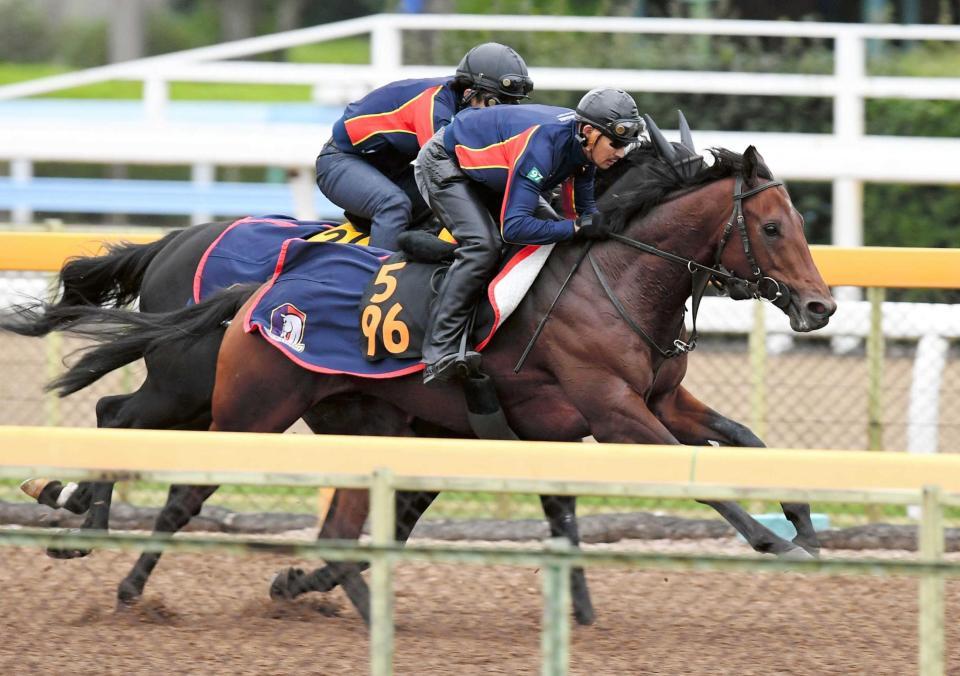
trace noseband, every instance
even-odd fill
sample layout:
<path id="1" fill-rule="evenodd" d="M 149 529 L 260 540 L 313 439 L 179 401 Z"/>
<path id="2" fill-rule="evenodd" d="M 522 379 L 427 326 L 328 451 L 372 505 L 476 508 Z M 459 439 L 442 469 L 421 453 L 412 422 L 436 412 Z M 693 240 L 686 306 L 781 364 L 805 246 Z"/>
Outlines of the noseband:
<path id="1" fill-rule="evenodd" d="M 790 301 L 790 290 L 786 285 L 771 277 L 763 275 L 757 263 L 748 237 L 742 205 L 743 200 L 769 188 L 783 185 L 781 181 L 771 181 L 742 193 L 743 177 L 737 174 L 733 196 L 734 208 L 730 218 L 725 227 L 714 259 L 714 268 L 727 274 L 723 276 L 713 276 L 710 281 L 719 289 L 726 292 L 734 300 L 742 300 L 751 298 L 767 300 L 782 310 L 786 309 Z M 748 280 L 737 277 L 725 269 L 720 262 L 721 255 L 735 227 L 739 230 L 744 253 L 751 272 L 752 279 Z"/>

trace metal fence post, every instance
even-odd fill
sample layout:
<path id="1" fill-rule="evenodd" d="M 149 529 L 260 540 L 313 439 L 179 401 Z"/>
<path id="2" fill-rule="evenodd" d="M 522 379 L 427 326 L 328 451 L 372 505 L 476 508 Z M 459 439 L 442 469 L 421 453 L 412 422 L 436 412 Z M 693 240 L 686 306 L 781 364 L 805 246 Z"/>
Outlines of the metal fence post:
<path id="1" fill-rule="evenodd" d="M 883 450 L 882 393 L 882 386 L 885 344 L 882 324 L 883 318 L 883 310 L 882 306 L 885 296 L 885 289 L 873 287 L 867 289 L 867 294 L 870 305 L 870 330 L 866 347 L 868 363 L 869 378 L 868 403 L 868 450 Z"/>
<path id="2" fill-rule="evenodd" d="M 59 332 L 53 332 L 44 337 L 45 353 L 45 381 L 48 382 L 60 374 L 62 368 L 63 352 L 63 335 Z M 44 409 L 44 426 L 60 426 L 62 422 L 61 399 L 54 393 L 44 393 L 43 397 Z M 49 280 L 49 295 L 52 303 L 58 294 L 60 289 L 55 285 L 59 282 L 57 273 L 51 273 L 47 276 Z M 44 222 L 49 232 L 64 232 L 63 223 L 60 219 L 49 219 Z"/>
<path id="3" fill-rule="evenodd" d="M 883 331 L 883 303 L 885 296 L 885 288 L 871 287 L 866 290 L 870 306 L 870 328 L 866 345 L 866 351 L 868 366 L 868 418 L 867 433 L 869 450 L 883 450 L 883 401 L 882 396 L 885 343 Z M 882 511 L 879 505 L 869 504 L 866 512 L 870 521 L 879 521 Z"/>
<path id="4" fill-rule="evenodd" d="M 545 676 L 564 676 L 568 673 L 569 659 L 570 626 L 569 619 L 571 611 L 570 588 L 570 564 L 565 561 L 548 563 L 543 570 L 543 614 L 541 639 L 542 661 L 541 673 Z M 547 550 L 553 552 L 570 552 L 572 546 L 566 538 L 553 538 L 548 541 Z"/>
<path id="5" fill-rule="evenodd" d="M 945 617 L 944 584 L 943 575 L 936 573 L 929 573 L 922 576 L 919 583 L 919 673 L 923 676 L 939 676 L 944 673 L 944 621 Z M 943 509 L 941 502 L 941 490 L 939 486 L 925 486 L 922 495 L 922 519 L 920 527 L 919 547 L 922 560 L 926 562 L 938 562 L 942 560 L 944 549 Z"/>
<path id="6" fill-rule="evenodd" d="M 761 439 L 766 437 L 767 403 L 766 378 L 767 362 L 766 328 L 765 321 L 765 308 L 762 302 L 754 300 L 754 320 L 749 339 L 749 353 L 751 380 L 751 410 L 750 419 L 752 431 Z"/>
<path id="7" fill-rule="evenodd" d="M 370 671 L 373 676 L 387 676 L 392 674 L 393 644 L 393 613 L 392 558 L 385 555 L 374 555 L 371 559 L 371 584 Z M 395 491 L 392 484 L 393 474 L 391 470 L 379 467 L 373 473 L 373 479 L 370 490 L 370 509 L 372 544 L 379 546 L 388 546 L 394 542 L 395 516 Z"/>

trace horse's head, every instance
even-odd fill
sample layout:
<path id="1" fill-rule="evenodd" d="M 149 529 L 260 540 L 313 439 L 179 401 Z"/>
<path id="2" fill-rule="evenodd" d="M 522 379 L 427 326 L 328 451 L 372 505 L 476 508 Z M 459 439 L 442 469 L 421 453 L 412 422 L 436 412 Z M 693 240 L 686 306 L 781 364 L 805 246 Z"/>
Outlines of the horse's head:
<path id="1" fill-rule="evenodd" d="M 740 175 L 734 184 L 734 210 L 725 232 L 727 239 L 721 242 L 721 263 L 741 278 L 758 282 L 761 293 L 780 307 L 789 318 L 792 329 L 799 332 L 813 331 L 826 325 L 836 309 L 836 303 L 814 263 L 804 234 L 802 217 L 794 207 L 786 190 L 780 183 L 763 178 L 762 174 L 769 175 L 762 158 L 751 145 L 743 155 Z"/>

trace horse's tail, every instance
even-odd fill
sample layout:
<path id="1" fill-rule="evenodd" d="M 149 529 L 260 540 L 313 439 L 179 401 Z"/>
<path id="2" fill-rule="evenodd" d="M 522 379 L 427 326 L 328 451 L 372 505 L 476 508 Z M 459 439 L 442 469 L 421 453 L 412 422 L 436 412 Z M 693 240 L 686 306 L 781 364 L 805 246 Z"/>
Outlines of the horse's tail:
<path id="1" fill-rule="evenodd" d="M 146 313 L 90 306 L 76 306 L 69 308 L 45 307 L 42 311 L 50 314 L 53 320 L 66 319 L 60 330 L 75 335 L 92 339 L 100 344 L 78 350 L 80 358 L 64 373 L 46 385 L 46 390 L 57 390 L 59 396 L 64 397 L 86 387 L 110 372 L 143 357 L 150 350 L 179 341 L 194 339 L 213 332 L 222 330 L 243 304 L 259 288 L 259 283 L 233 286 L 198 304 L 167 313 Z"/>
<path id="2" fill-rule="evenodd" d="M 12 317 L 0 319 L 0 328 L 25 336 L 34 337 L 44 336 L 58 329 L 79 313 L 62 311 L 86 306 L 121 307 L 130 303 L 137 297 L 148 265 L 183 230 L 176 230 L 153 242 L 145 244 L 135 244 L 127 242 L 106 245 L 107 253 L 101 256 L 76 257 L 68 260 L 59 272 L 58 285 L 62 290 L 58 299 L 50 305 L 35 304 L 15 306 Z M 35 311 L 41 306 L 49 310 L 40 314 Z M 31 321 L 24 320 L 31 316 Z"/>

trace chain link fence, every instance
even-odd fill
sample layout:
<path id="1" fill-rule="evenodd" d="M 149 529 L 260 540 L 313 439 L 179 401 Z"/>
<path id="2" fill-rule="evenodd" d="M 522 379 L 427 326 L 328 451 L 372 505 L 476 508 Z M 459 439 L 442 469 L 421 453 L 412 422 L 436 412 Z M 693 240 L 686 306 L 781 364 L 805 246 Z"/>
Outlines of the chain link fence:
<path id="1" fill-rule="evenodd" d="M 690 355 L 685 385 L 695 396 L 726 416 L 748 425 L 771 447 L 938 451 L 960 452 L 960 329 L 960 308 L 955 305 L 889 302 L 876 306 L 883 318 L 882 329 L 895 337 L 872 333 L 868 301 L 843 301 L 831 324 L 843 323 L 840 333 L 789 334 L 776 327 L 780 312 L 770 306 L 710 297 L 701 312 L 703 334 L 696 351 Z M 79 393 L 60 399 L 42 389 L 83 342 L 56 334 L 43 338 L 26 338 L 0 334 L 0 369 L 6 376 L 0 381 L 1 425 L 96 426 L 95 404 L 100 397 L 134 391 L 144 376 L 140 362 L 112 374 Z M 485 494 L 441 495 L 424 517 L 429 520 L 529 519 L 542 523 L 542 510 L 538 498 Z M 312 514 L 329 499 L 330 490 L 238 488 L 219 492 L 210 504 L 238 512 Z M 691 501 L 584 499 L 578 505 L 580 515 L 649 512 L 712 518 L 714 512 Z M 42 297 L 53 278 L 50 274 L 1 272 L 4 307 L 31 297 Z M 143 507 L 160 507 L 166 498 L 166 487 L 147 484 L 121 484 L 116 501 Z M 852 525 L 869 518 L 895 521 L 906 516 L 901 508 L 889 508 L 866 516 L 861 508 L 838 509 L 831 519 L 835 524 Z M 9 481 L 0 483 L 0 502 L 31 501 Z M 777 505 L 758 503 L 747 505 L 753 512 L 778 512 Z M 932 318 L 939 334 L 918 333 Z M 310 434 L 305 424 L 299 422 L 290 432 Z"/>

